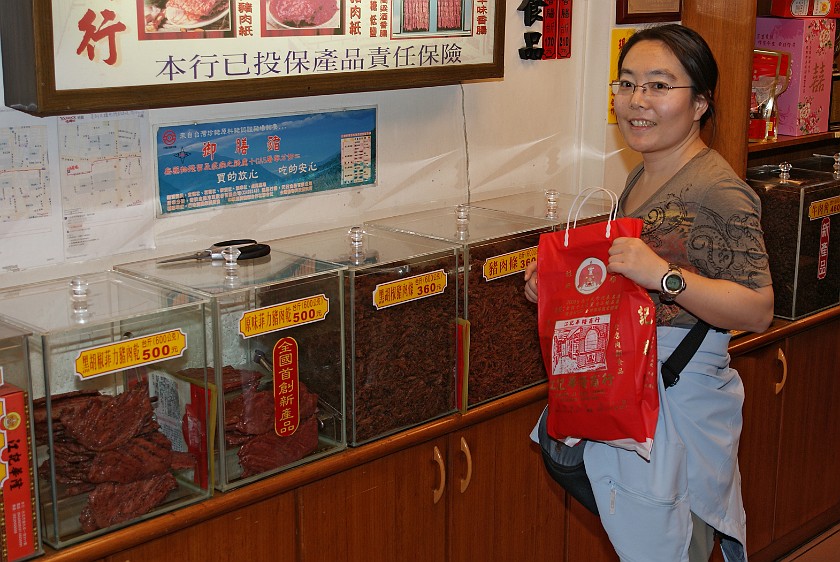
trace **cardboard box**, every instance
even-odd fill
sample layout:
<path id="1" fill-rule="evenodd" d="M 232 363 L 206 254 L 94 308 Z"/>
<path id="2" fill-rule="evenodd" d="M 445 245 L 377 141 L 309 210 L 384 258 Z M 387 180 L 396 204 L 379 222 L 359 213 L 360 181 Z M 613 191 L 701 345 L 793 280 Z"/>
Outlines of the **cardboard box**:
<path id="1" fill-rule="evenodd" d="M 772 0 L 770 14 L 774 16 L 790 18 L 803 17 L 813 17 L 840 18 L 840 0 Z"/>
<path id="2" fill-rule="evenodd" d="M 30 557 L 39 551 L 37 520 L 35 505 L 34 478 L 29 425 L 30 419 L 27 410 L 27 397 L 24 391 L 9 383 L 0 385 L 0 512 L 2 516 L 2 526 L 0 530 L 0 558 L 3 562 L 19 560 Z"/>
<path id="3" fill-rule="evenodd" d="M 778 97 L 778 135 L 797 136 L 827 131 L 830 110 L 835 24 L 835 19 L 788 19 L 772 17 L 757 17 L 756 22 L 755 48 L 789 52 L 791 56 L 791 77 L 789 87 Z"/>

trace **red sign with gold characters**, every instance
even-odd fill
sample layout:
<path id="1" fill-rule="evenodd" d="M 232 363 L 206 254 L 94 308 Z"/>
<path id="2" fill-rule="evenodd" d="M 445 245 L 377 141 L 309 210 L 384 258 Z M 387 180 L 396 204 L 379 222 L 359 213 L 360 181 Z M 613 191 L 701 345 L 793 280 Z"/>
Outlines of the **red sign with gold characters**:
<path id="1" fill-rule="evenodd" d="M 26 394 L 20 389 L 10 384 L 0 384 L 0 510 L 2 510 L 2 525 L 0 525 L 0 560 L 17 560 L 33 555 L 38 549 L 34 497 L 34 479 L 27 417 Z"/>
<path id="2" fill-rule="evenodd" d="M 275 433 L 281 437 L 288 437 L 295 433 L 300 423 L 298 345 L 295 339 L 290 337 L 285 337 L 278 340 L 273 349 L 273 370 L 275 417 Z"/>

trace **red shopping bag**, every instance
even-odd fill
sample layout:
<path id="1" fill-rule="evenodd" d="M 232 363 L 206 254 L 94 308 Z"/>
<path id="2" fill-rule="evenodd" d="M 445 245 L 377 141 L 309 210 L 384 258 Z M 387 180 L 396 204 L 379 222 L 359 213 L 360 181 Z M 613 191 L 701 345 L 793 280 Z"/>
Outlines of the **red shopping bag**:
<path id="1" fill-rule="evenodd" d="M 607 273 L 608 250 L 616 237 L 640 237 L 643 221 L 633 218 L 614 218 L 615 208 L 608 220 L 590 225 L 569 227 L 565 230 L 541 235 L 538 247 L 538 324 L 543 357 L 549 378 L 547 431 L 553 437 L 572 445 L 580 439 L 596 440 L 638 452 L 643 458 L 649 459 L 659 410 L 655 314 L 654 305 L 646 290 L 622 275 Z M 612 200 L 618 200 L 614 193 L 609 192 Z"/>

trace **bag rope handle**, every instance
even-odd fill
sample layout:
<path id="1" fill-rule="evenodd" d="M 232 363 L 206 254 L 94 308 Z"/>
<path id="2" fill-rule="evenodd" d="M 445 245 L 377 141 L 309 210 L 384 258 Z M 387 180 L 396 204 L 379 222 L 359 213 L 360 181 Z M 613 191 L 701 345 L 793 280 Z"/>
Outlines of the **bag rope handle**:
<path id="1" fill-rule="evenodd" d="M 616 220 L 618 209 L 618 195 L 614 192 L 605 188 L 599 187 L 590 187 L 581 191 L 575 198 L 568 211 L 564 241 L 564 247 L 568 247 L 569 241 L 569 232 L 572 222 L 571 217 L 572 211 L 576 209 L 574 220 L 572 228 L 576 228 L 579 215 L 581 209 L 586 202 L 592 195 L 602 192 L 607 194 L 610 198 L 611 208 L 607 222 L 605 237 L 610 238 L 611 226 L 612 221 Z M 585 197 L 578 203 L 581 196 Z"/>

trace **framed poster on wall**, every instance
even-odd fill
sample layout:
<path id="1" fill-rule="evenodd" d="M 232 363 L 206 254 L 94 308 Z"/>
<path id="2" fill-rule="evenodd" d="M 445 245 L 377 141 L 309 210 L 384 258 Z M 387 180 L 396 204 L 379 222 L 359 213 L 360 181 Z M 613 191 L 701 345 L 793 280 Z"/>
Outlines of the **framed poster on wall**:
<path id="1" fill-rule="evenodd" d="M 503 76 L 504 0 L 3 0 L 0 4 L 0 32 L 6 106 L 39 115 L 163 107 L 429 86 Z"/>
<path id="2" fill-rule="evenodd" d="M 630 24 L 660 22 L 679 21 L 681 18 L 681 0 L 616 0 L 616 24 Z"/>

